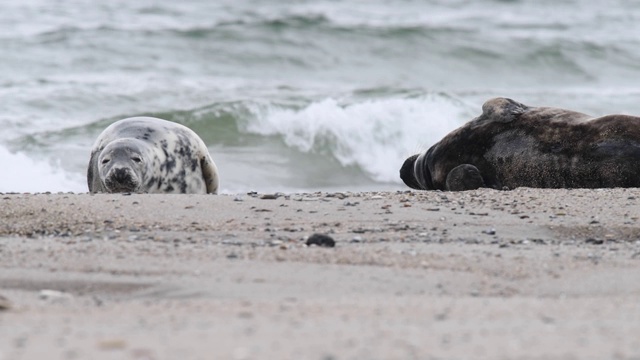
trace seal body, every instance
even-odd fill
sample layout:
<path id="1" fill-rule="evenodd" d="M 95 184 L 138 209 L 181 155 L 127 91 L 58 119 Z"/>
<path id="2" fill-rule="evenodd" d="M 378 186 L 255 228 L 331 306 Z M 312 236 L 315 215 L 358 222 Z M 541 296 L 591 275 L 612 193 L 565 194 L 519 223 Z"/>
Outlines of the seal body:
<path id="1" fill-rule="evenodd" d="M 486 187 L 497 189 L 510 189 L 518 187 L 557 188 L 589 188 L 640 187 L 640 117 L 621 115 L 611 115 L 595 118 L 582 113 L 557 108 L 541 107 L 530 107 L 507 98 L 494 98 L 484 104 L 482 114 L 449 134 L 425 152 L 408 158 L 400 169 L 400 176 L 406 185 L 415 189 L 460 191 Z"/>
<path id="2" fill-rule="evenodd" d="M 90 193 L 104 192 L 109 193 L 125 192 L 148 193 L 217 193 L 218 183 L 218 172 L 205 144 L 197 134 L 185 126 L 165 120 L 149 117 L 134 117 L 117 121 L 106 128 L 99 136 L 93 146 L 87 172 L 87 180 Z"/>

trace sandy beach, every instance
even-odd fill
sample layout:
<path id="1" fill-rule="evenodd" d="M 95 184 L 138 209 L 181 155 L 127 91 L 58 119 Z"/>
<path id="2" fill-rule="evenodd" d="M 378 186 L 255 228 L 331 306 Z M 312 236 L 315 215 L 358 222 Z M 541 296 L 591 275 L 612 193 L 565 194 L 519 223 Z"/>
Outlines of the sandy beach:
<path id="1" fill-rule="evenodd" d="M 0 360 L 35 359 L 564 359 L 640 359 L 640 189 L 546 190 L 522 188 L 510 191 L 480 190 L 456 193 L 419 192 L 193 195 L 0 194 Z M 333 237 L 336 247 L 306 246 L 307 237 L 317 233 Z"/>

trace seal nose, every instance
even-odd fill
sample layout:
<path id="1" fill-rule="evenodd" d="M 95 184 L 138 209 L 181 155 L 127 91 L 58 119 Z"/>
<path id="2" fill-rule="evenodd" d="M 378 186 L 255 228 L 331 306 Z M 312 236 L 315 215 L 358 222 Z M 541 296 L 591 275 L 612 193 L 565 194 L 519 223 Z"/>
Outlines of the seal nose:
<path id="1" fill-rule="evenodd" d="M 106 186 L 110 192 L 117 192 L 134 191 L 137 186 L 137 180 L 135 176 L 130 169 L 124 168 L 115 168 L 110 171 L 105 181 Z"/>
<path id="2" fill-rule="evenodd" d="M 130 177 L 131 177 L 127 169 L 123 168 L 118 168 L 113 170 L 113 181 L 121 183 L 129 181 Z"/>

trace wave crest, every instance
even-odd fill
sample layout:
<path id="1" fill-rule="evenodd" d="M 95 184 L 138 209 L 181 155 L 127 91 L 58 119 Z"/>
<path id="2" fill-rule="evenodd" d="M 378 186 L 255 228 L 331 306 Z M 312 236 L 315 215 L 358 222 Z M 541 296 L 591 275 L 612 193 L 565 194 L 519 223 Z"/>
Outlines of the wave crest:
<path id="1" fill-rule="evenodd" d="M 424 149 L 441 139 L 444 135 L 459 125 L 467 112 L 464 105 L 450 97 L 434 94 L 413 98 L 398 98 L 371 100 L 345 105 L 332 98 L 313 103 L 301 109 L 290 109 L 273 106 L 253 106 L 251 110 L 255 114 L 252 119 L 241 125 L 241 131 L 268 136 L 281 136 L 287 145 L 300 151 L 332 156 L 339 161 L 342 166 L 358 166 L 377 182 L 399 182 L 398 169 L 406 157 Z"/>
<path id="2" fill-rule="evenodd" d="M 61 191 L 86 192 L 85 178 L 79 174 L 72 174 L 64 172 L 59 166 L 54 166 L 43 161 L 39 161 L 32 159 L 21 153 L 12 153 L 7 149 L 0 146 L 0 162 L 5 169 L 12 169 L 9 171 L 4 171 L 3 175 L 0 179 L 0 192 L 59 192 Z"/>

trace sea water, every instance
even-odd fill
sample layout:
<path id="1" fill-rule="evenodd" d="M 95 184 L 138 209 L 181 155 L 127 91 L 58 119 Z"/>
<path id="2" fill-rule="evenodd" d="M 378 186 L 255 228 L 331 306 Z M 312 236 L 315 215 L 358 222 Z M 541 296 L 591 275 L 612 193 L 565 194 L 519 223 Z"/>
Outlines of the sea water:
<path id="1" fill-rule="evenodd" d="M 429 147 L 450 131 L 479 114 L 484 100 L 501 95 L 534 106 L 558 106 L 592 114 L 624 113 L 640 115 L 640 2 L 631 1 L 587 1 L 569 0 L 509 1 L 485 0 L 295 1 L 201 0 L 163 1 L 23 0 L 0 3 L 0 192 L 87 191 L 86 170 L 93 141 L 106 126 L 121 118 L 142 115 L 155 116 L 182 123 L 202 136 L 219 168 L 222 192 L 405 189 L 397 173 L 404 159 Z"/>

